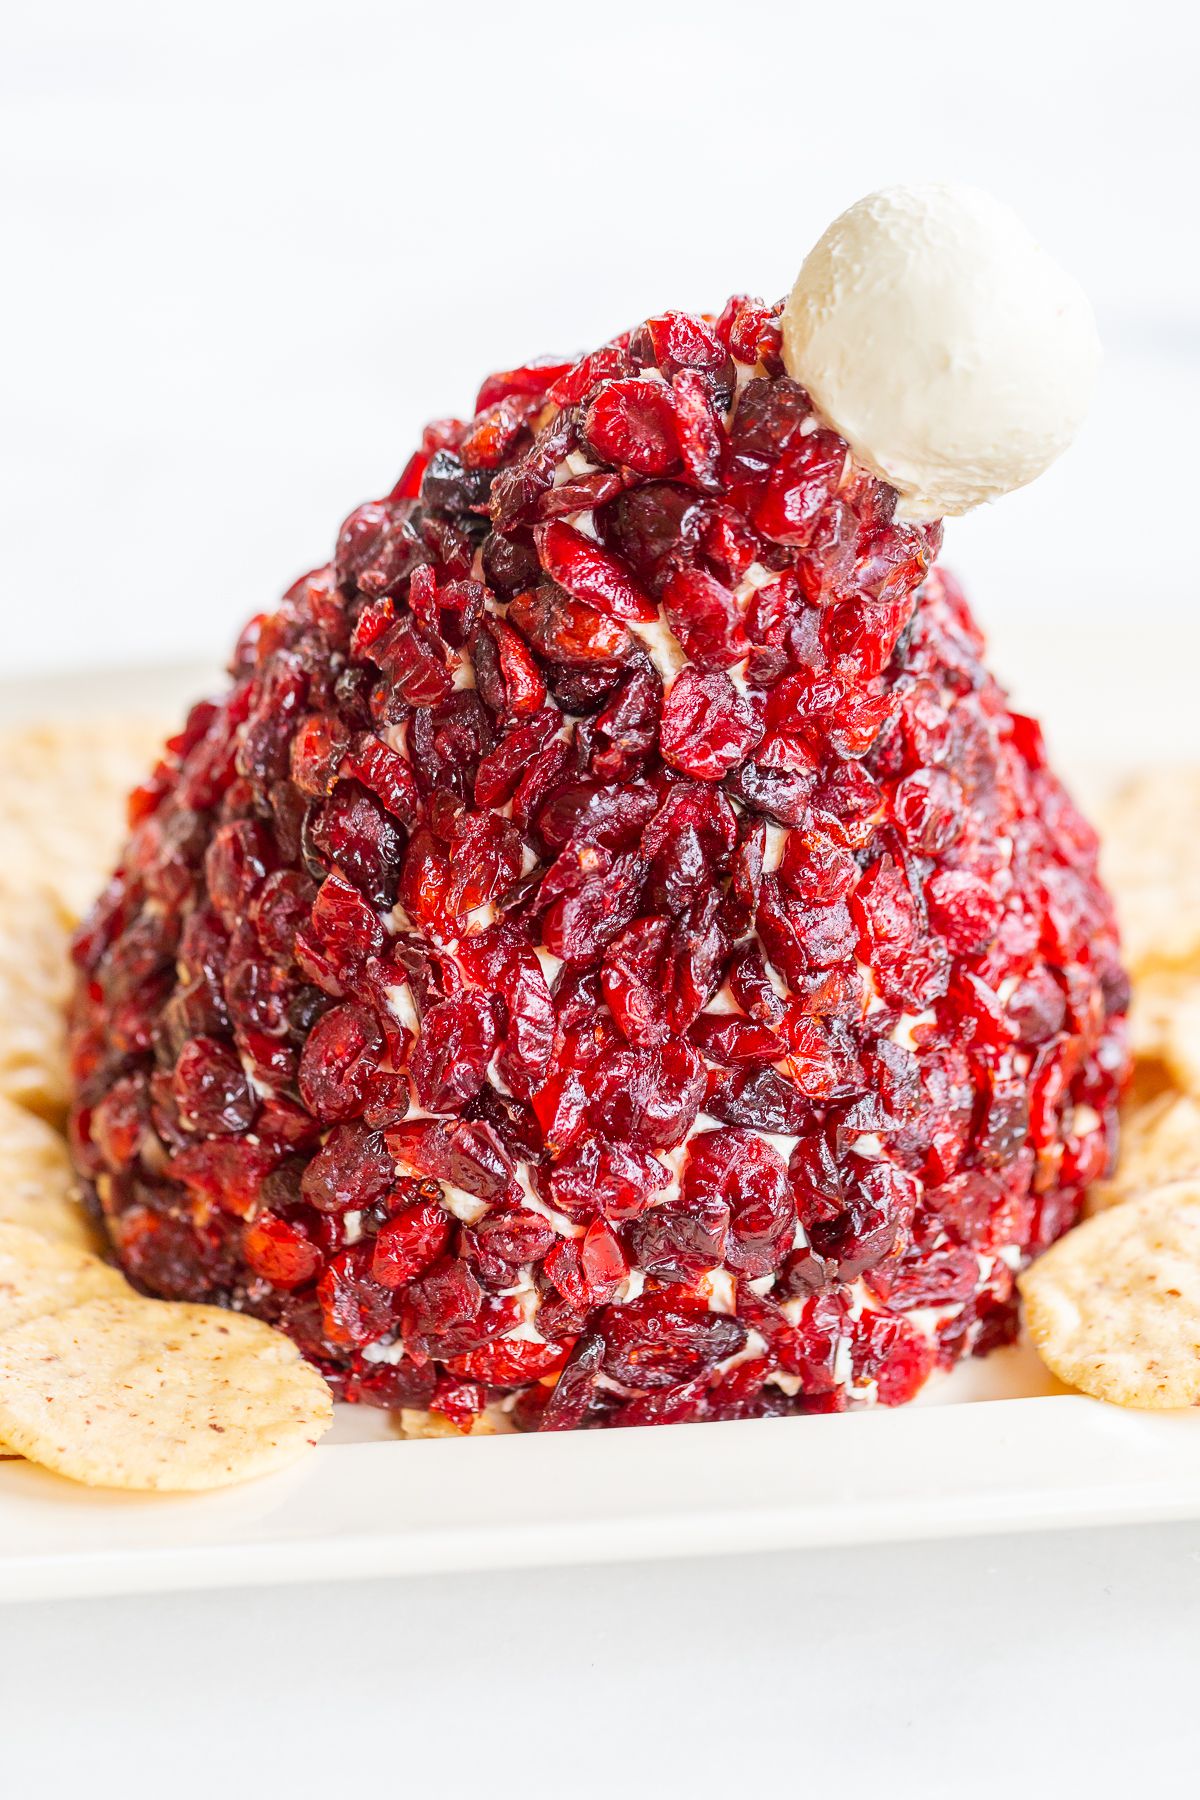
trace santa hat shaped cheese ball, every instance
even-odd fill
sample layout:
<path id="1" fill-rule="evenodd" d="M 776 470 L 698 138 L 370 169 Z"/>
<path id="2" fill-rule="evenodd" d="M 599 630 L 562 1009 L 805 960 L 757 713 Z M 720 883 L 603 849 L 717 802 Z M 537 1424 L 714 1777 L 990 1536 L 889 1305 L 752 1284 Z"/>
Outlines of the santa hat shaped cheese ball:
<path id="1" fill-rule="evenodd" d="M 1008 708 L 961 592 L 937 566 L 938 519 L 1031 478 L 1079 424 L 1096 357 L 1087 304 L 1001 208 L 967 190 L 930 189 L 871 196 L 830 228 L 784 309 L 737 296 L 715 317 L 665 311 L 579 359 L 521 365 L 484 382 L 473 418 L 431 425 L 392 491 L 349 516 L 333 556 L 242 634 L 224 695 L 195 707 L 132 805 L 122 864 L 78 936 L 73 1032 L 75 1159 L 123 1267 L 147 1291 L 254 1312 L 290 1333 L 347 1399 L 543 1429 L 801 1412 L 907 1400 L 933 1370 L 1012 1335 L 1015 1271 L 1076 1218 L 1086 1186 L 1110 1167 L 1124 1068 L 1125 980 L 1093 835 L 1048 767 L 1039 726 Z"/>

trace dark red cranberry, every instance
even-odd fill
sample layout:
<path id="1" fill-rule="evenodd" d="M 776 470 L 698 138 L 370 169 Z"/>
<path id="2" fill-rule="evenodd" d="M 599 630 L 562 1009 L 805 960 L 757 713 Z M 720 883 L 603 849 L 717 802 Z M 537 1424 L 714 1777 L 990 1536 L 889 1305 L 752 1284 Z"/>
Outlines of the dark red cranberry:
<path id="1" fill-rule="evenodd" d="M 257 1104 L 240 1061 L 231 1048 L 211 1038 L 197 1037 L 185 1045 L 176 1063 L 173 1080 L 175 1104 L 181 1124 L 190 1132 L 207 1135 L 235 1135 L 247 1131 L 254 1120 Z"/>
<path id="2" fill-rule="evenodd" d="M 670 388 L 660 381 L 644 379 L 606 382 L 598 391 L 585 413 L 583 429 L 586 442 L 599 460 L 615 466 L 624 464 L 641 475 L 665 475 L 679 464 L 679 443 L 674 406 Z"/>
<path id="3" fill-rule="evenodd" d="M 242 1247 L 246 1261 L 255 1273 L 278 1288 L 293 1289 L 311 1282 L 323 1267 L 321 1249 L 300 1227 L 279 1216 L 264 1211 L 247 1227 Z"/>
<path id="4" fill-rule="evenodd" d="M 472 1228 L 464 1229 L 460 1237 L 460 1252 L 469 1259 L 482 1284 L 494 1290 L 510 1289 L 520 1283 L 522 1268 L 544 1262 L 557 1240 L 553 1225 L 543 1216 L 524 1207 L 501 1207 L 488 1213 Z"/>
<path id="5" fill-rule="evenodd" d="M 704 1075 L 699 1059 L 687 1044 L 679 1040 L 651 1050 L 615 1050 L 607 1053 L 589 1074 L 586 1086 L 592 1096 L 589 1112 L 593 1125 L 614 1141 L 626 1141 L 643 1148 L 669 1148 L 681 1141 L 694 1121 L 704 1090 Z"/>
<path id="6" fill-rule="evenodd" d="M 321 1120 L 333 1121 L 361 1114 L 385 1054 L 385 1039 L 381 1025 L 373 1013 L 361 1005 L 349 1003 L 326 1011 L 310 1031 L 300 1060 L 299 1079 L 301 1097 L 307 1107 Z"/>
<path id="7" fill-rule="evenodd" d="M 607 1353 L 605 1340 L 598 1331 L 579 1338 L 548 1400 L 540 1410 L 535 1422 L 535 1428 L 541 1431 L 559 1431 L 577 1428 L 584 1423 L 595 1399 L 599 1375 Z"/>
<path id="8" fill-rule="evenodd" d="M 737 1318 L 682 1305 L 663 1292 L 649 1293 L 622 1306 L 609 1308 L 603 1318 L 604 1349 L 603 1368 L 608 1375 L 632 1387 L 653 1389 L 696 1377 L 738 1351 L 745 1341 L 745 1328 Z"/>
<path id="9" fill-rule="evenodd" d="M 394 1322 L 393 1300 L 389 1290 L 378 1283 L 370 1272 L 371 1249 L 363 1243 L 341 1251 L 332 1258 L 320 1280 L 317 1291 L 327 1340 L 335 1347 L 355 1347 L 374 1341 L 387 1332 Z"/>
<path id="10" fill-rule="evenodd" d="M 396 1165 L 381 1136 L 364 1125 L 353 1123 L 336 1126 L 329 1134 L 322 1148 L 306 1167 L 302 1182 L 302 1191 L 308 1203 L 326 1213 L 368 1209 L 394 1185 Z"/>
<path id="11" fill-rule="evenodd" d="M 718 780 L 747 756 L 762 734 L 753 709 L 722 671 L 687 668 L 678 676 L 667 697 L 663 713 L 660 738 L 663 757 L 673 768 L 702 779 Z"/>
<path id="12" fill-rule="evenodd" d="M 477 1094 L 485 1081 L 488 1064 L 498 1044 L 494 1011 L 483 995 L 461 994 L 441 1002 L 426 1013 L 410 1066 L 416 1092 L 421 1105 L 429 1112 L 458 1111 Z"/>
<path id="13" fill-rule="evenodd" d="M 656 1193 L 668 1184 L 668 1174 L 660 1160 L 649 1152 L 621 1142 L 610 1142 L 591 1132 L 574 1144 L 571 1150 L 555 1164 L 549 1177 L 549 1194 L 555 1207 L 572 1218 L 586 1218 L 598 1211 L 612 1222 L 637 1218 Z"/>
<path id="14" fill-rule="evenodd" d="M 772 1272 L 790 1246 L 796 1220 L 795 1205 L 790 1192 L 787 1167 L 777 1151 L 756 1133 L 743 1130 L 723 1130 L 700 1134 L 691 1142 L 681 1184 L 683 1203 L 690 1208 L 722 1207 L 728 1216 L 729 1234 L 724 1257 L 731 1269 L 755 1278 Z"/>
<path id="15" fill-rule="evenodd" d="M 406 1122 L 387 1131 L 387 1149 L 394 1162 L 389 1166 L 403 1175 L 448 1182 L 487 1202 L 509 1195 L 514 1186 L 512 1159 L 492 1127 L 484 1122 L 430 1120 Z"/>
<path id="16" fill-rule="evenodd" d="M 333 866 L 362 892 L 366 900 L 377 906 L 390 906 L 396 891 L 396 872 L 403 839 L 395 820 L 372 794 L 356 782 L 339 782 L 321 809 L 312 831 L 313 842 Z"/>
<path id="17" fill-rule="evenodd" d="M 371 1272 L 376 1281 L 389 1288 L 400 1287 L 424 1270 L 442 1254 L 449 1242 L 452 1220 L 437 1200 L 422 1200 L 405 1206 L 381 1227 L 373 1241 Z"/>
<path id="18" fill-rule="evenodd" d="M 470 513 L 481 510 L 486 506 L 490 484 L 486 469 L 465 469 L 460 459 L 447 450 L 438 450 L 432 458 L 425 472 L 421 487 L 421 501 L 430 511 L 454 514 Z"/>
<path id="19" fill-rule="evenodd" d="M 657 595 L 681 541 L 690 540 L 692 525 L 699 526 L 695 493 L 667 482 L 651 482 L 625 491 L 604 509 L 601 522 L 607 542 L 624 558 L 644 587 Z"/>

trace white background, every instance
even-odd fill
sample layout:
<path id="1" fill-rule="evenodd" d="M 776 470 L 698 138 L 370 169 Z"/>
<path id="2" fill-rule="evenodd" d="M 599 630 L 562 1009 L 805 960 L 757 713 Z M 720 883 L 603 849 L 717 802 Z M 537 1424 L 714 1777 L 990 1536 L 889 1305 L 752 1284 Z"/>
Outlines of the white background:
<path id="1" fill-rule="evenodd" d="M 1199 24 L 1194 6 L 999 0 L 820 0 L 602 0 L 601 4 L 215 0 L 188 7 L 151 0 L 10 4 L 1 73 L 0 173 L 5 199 L 0 476 L 4 672 L 221 655 L 240 623 L 328 553 L 339 521 L 356 502 L 388 490 L 427 418 L 470 408 L 481 375 L 540 353 L 585 348 L 664 305 L 716 308 L 735 289 L 780 296 L 828 219 L 859 194 L 886 182 L 934 178 L 973 180 L 1010 200 L 1092 294 L 1109 354 L 1101 394 L 1078 449 L 1035 487 L 951 529 L 948 554 L 1004 644 L 1030 621 L 1085 619 L 1089 633 L 1162 632 L 1200 600 L 1193 522 L 1195 420 L 1200 410 L 1200 228 L 1196 200 Z"/>
<path id="2" fill-rule="evenodd" d="M 565 1570 L 17 1607 L 0 1614 L 0 1781 L 13 1800 L 596 1800 L 1193 1800 L 1196 1790 L 1196 1628 L 1200 1605 L 1200 1532 L 1174 1524 L 1148 1534 L 1125 1529 L 912 1548 L 829 1551 L 609 1569 Z"/>
<path id="3" fill-rule="evenodd" d="M 596 4 L 173 4 L 108 1 L 6 8 L 0 54 L 4 275 L 0 290 L 0 675 L 220 657 L 239 622 L 326 554 L 343 513 L 390 486 L 425 418 L 468 408 L 482 373 L 544 351 L 578 349 L 668 304 L 713 308 L 733 289 L 780 295 L 828 218 L 873 185 L 922 178 L 970 179 L 1009 198 L 1092 293 L 1109 354 L 1101 394 L 1079 447 L 1036 487 L 951 529 L 950 549 L 1022 695 L 1046 707 L 1060 742 L 1118 738 L 1128 672 L 1196 721 L 1197 575 L 1195 437 L 1200 395 L 1196 10 L 1185 6 L 799 0 Z M 642 1795 L 846 1791 L 908 1795 L 1187 1793 L 1194 1784 L 1200 1530 L 1176 1528 L 628 1569 L 22 1608 L 0 1617 L 0 1764 L 15 1793 L 198 1794 Z"/>

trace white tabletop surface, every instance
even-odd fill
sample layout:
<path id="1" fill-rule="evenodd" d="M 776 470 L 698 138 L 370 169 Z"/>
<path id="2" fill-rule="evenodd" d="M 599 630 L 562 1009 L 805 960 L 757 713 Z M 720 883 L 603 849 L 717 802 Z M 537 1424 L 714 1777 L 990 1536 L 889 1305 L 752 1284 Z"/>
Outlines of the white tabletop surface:
<path id="1" fill-rule="evenodd" d="M 0 1614 L 0 1765 L 6 1794 L 115 1800 L 212 1800 L 212 1796 L 421 1796 L 421 1800 L 727 1796 L 919 1796 L 924 1800 L 1093 1800 L 1195 1793 L 1196 1630 L 1200 1607 L 1200 1526 L 1177 1526 L 678 1563 L 24 1606 Z"/>
<path id="2" fill-rule="evenodd" d="M 389 486 L 423 418 L 467 405 L 479 373 L 531 353 L 591 342 L 661 304 L 714 305 L 733 287 L 783 292 L 808 244 L 837 209 L 881 181 L 972 179 L 1010 198 L 1093 293 L 1109 355 L 1095 414 L 1075 453 L 1032 490 L 953 529 L 949 544 L 1024 703 L 1047 708 L 1055 743 L 1083 743 L 1104 705 L 1121 748 L 1179 742 L 1160 715 L 1195 708 L 1195 664 L 1179 647 L 1197 617 L 1194 422 L 1200 414 L 1194 9 L 1162 0 L 1058 8 L 1017 0 L 1002 9 L 868 0 L 854 9 L 754 0 L 664 8 L 613 0 L 592 11 L 520 0 L 455 6 L 214 0 L 199 9 L 68 0 L 9 9 L 0 59 L 0 181 L 7 199 L 0 446 L 0 675 L 217 656 L 238 623 L 324 554 L 342 512 Z M 858 1550 L 13 1607 L 0 1614 L 0 1788 L 6 1795 L 346 1797 L 688 1795 L 1089 1796 L 1195 1792 L 1200 1525 Z M 1120 669 L 1131 665 L 1146 693 L 1134 724 L 1123 710 Z"/>

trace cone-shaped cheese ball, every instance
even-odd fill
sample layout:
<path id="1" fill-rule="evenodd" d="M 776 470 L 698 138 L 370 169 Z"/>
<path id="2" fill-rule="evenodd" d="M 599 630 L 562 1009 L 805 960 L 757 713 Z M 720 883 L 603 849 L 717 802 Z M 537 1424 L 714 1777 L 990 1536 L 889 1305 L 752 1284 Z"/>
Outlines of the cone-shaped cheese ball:
<path id="1" fill-rule="evenodd" d="M 74 1145 L 122 1265 L 149 1292 L 231 1304 L 288 1330 L 348 1399 L 437 1410 L 460 1422 L 498 1403 L 525 1429 L 790 1413 L 909 1399 L 931 1370 L 1012 1334 L 1015 1270 L 1075 1219 L 1086 1185 L 1109 1168 L 1123 1071 L 1126 983 L 1092 835 L 1047 765 L 1038 725 L 1008 709 L 960 591 L 934 567 L 941 527 L 895 521 L 896 492 L 858 464 L 782 366 L 779 309 L 736 297 L 716 320 L 667 312 L 575 362 L 530 364 L 486 380 L 473 419 L 433 424 L 391 493 L 346 520 L 334 556 L 243 633 L 224 695 L 196 707 L 133 804 L 126 854 L 76 943 Z"/>

